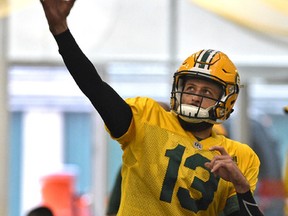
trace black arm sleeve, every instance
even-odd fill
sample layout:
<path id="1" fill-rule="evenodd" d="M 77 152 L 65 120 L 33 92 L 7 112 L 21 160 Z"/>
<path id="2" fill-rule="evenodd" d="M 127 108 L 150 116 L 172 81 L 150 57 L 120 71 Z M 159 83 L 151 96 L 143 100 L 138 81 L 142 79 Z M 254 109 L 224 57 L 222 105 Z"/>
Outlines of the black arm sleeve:
<path id="1" fill-rule="evenodd" d="M 238 201 L 240 210 L 231 214 L 228 215 L 231 216 L 264 216 L 262 212 L 260 210 L 250 190 L 247 192 L 242 194 L 238 193 L 237 194 Z"/>
<path id="2" fill-rule="evenodd" d="M 98 112 L 113 136 L 117 138 L 123 135 L 128 129 L 131 122 L 132 116 L 132 112 L 130 107 L 109 85 L 102 80 L 93 64 L 92 63 L 81 50 L 74 38 L 69 30 L 54 36 L 59 48 L 59 52 L 61 55 L 66 66 L 76 83 L 84 94 L 87 96 L 95 108 Z"/>

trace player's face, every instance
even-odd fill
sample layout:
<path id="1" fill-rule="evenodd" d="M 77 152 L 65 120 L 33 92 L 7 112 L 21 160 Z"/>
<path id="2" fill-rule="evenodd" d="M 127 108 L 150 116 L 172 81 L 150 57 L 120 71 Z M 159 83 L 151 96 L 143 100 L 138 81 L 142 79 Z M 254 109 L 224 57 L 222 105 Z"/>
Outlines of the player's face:
<path id="1" fill-rule="evenodd" d="M 215 104 L 215 102 L 220 96 L 222 92 L 221 88 L 216 84 L 205 80 L 197 79 L 190 79 L 186 81 L 184 88 L 184 92 L 182 98 L 182 103 L 184 104 L 188 104 L 204 108 L 207 108 Z"/>

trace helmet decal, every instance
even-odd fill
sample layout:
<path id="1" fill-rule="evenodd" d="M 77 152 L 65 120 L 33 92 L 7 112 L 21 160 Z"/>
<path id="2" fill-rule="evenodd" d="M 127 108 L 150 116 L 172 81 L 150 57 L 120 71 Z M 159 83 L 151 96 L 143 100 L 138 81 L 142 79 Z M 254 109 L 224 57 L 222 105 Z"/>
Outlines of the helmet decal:
<path id="1" fill-rule="evenodd" d="M 195 66 L 193 67 L 198 68 L 196 67 L 206 69 L 208 70 L 210 66 L 210 64 L 213 59 L 213 58 L 218 51 L 213 50 L 209 49 L 210 50 L 203 50 L 200 54 L 195 61 Z"/>

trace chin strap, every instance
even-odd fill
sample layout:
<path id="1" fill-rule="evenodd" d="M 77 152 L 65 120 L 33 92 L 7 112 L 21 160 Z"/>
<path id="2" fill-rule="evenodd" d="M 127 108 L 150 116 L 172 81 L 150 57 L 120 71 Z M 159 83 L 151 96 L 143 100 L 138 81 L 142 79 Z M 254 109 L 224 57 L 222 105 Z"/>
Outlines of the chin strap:
<path id="1" fill-rule="evenodd" d="M 180 104 L 182 105 L 178 106 L 177 111 L 176 113 L 178 114 L 180 118 L 189 123 L 195 123 L 206 122 L 213 123 L 211 124 L 217 123 L 216 119 L 214 120 L 212 120 L 212 118 L 209 114 L 209 113 L 213 107 L 214 106 L 209 107 L 205 109 L 200 107 L 195 106 L 186 104 Z"/>
<path id="2" fill-rule="evenodd" d="M 180 104 L 182 105 L 178 106 L 177 112 L 182 115 L 185 116 L 195 118 L 209 118 L 209 111 L 210 107 L 206 109 L 199 107 L 191 105 L 185 104 Z"/>

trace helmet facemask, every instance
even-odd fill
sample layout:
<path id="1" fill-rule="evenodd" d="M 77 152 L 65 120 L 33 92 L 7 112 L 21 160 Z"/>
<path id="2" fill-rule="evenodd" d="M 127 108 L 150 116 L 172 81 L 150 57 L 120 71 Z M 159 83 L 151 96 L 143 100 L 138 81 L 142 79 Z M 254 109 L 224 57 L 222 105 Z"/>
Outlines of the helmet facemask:
<path id="1" fill-rule="evenodd" d="M 219 109 L 223 109 L 224 105 L 220 98 L 223 98 L 224 92 L 225 87 L 216 82 L 206 78 L 196 73 L 194 74 L 190 72 L 188 73 L 184 71 L 183 72 L 175 74 L 174 79 L 174 83 L 172 92 L 172 96 L 174 99 L 174 104 L 171 109 L 183 120 L 188 123 L 195 123 L 206 122 L 214 124 L 217 120 L 216 109 L 219 113 Z M 218 85 L 221 92 L 218 98 L 214 98 L 200 94 L 195 93 L 191 92 L 185 91 L 185 85 L 188 79 L 201 79 Z M 199 98 L 200 103 L 196 104 L 183 104 L 183 96 L 188 95 Z M 209 100 L 214 101 L 213 105 L 203 109 L 202 103 L 203 105 L 203 100 Z"/>

